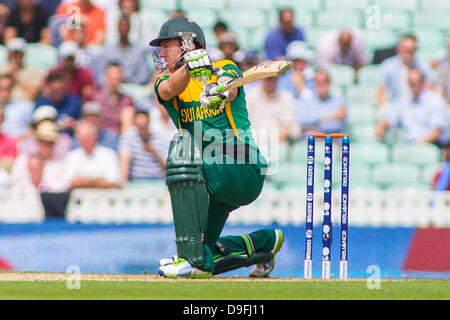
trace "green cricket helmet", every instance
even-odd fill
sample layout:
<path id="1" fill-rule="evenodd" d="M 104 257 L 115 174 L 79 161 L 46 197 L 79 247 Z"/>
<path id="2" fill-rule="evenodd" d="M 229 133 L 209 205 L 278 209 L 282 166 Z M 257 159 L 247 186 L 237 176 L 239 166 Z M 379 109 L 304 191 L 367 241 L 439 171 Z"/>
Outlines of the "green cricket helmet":
<path id="1" fill-rule="evenodd" d="M 148 43 L 152 46 L 160 46 L 162 41 L 167 39 L 171 39 L 178 38 L 182 41 L 183 45 L 194 48 L 195 47 L 194 43 L 199 44 L 202 48 L 206 49 L 206 42 L 204 34 L 200 26 L 192 20 L 188 18 L 184 17 L 175 17 L 165 22 L 161 27 L 157 38 Z"/>

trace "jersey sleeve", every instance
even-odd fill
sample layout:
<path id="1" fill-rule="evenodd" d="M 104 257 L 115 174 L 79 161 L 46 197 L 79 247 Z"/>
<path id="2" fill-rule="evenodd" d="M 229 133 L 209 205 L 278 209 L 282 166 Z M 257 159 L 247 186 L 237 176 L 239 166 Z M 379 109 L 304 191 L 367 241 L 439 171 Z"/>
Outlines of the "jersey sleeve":
<path id="1" fill-rule="evenodd" d="M 224 71 L 224 75 L 234 79 L 239 77 L 243 74 L 242 73 L 238 67 L 234 64 L 227 64 L 222 68 Z"/>
<path id="2" fill-rule="evenodd" d="M 233 79 L 240 77 L 242 74 L 241 70 L 240 70 L 234 62 L 230 60 L 220 60 L 222 61 L 214 62 L 213 65 L 220 68 L 224 71 L 223 76 L 229 77 Z"/>
<path id="3" fill-rule="evenodd" d="M 180 122 L 178 112 L 179 114 L 178 105 L 173 103 L 177 101 L 176 97 L 170 100 L 166 101 L 161 98 L 159 94 L 159 87 L 162 82 L 167 80 L 170 76 L 171 75 L 164 75 L 157 79 L 155 83 L 154 89 L 158 102 L 165 108 L 176 127 L 180 127 Z"/>
<path id="4" fill-rule="evenodd" d="M 160 96 L 159 91 L 159 87 L 162 82 L 167 80 L 170 76 L 169 75 L 166 75 L 159 77 L 155 83 L 154 88 L 155 93 L 157 97 L 158 101 L 161 105 L 165 105 L 163 104 L 167 102 L 168 101 L 163 100 Z"/>

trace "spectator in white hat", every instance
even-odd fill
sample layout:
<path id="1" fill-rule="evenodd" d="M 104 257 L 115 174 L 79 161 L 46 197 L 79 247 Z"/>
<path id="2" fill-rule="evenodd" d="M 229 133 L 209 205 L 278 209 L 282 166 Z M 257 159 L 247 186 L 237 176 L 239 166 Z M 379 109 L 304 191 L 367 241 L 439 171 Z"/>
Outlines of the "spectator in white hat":
<path id="1" fill-rule="evenodd" d="M 69 186 L 68 181 L 64 179 L 65 175 L 65 164 L 63 158 L 55 157 L 56 145 L 60 137 L 56 123 L 50 119 L 44 119 L 38 123 L 35 130 L 36 148 L 29 153 L 23 153 L 19 155 L 15 162 L 11 171 L 12 185 L 15 188 L 20 188 L 24 189 L 31 188 L 36 188 L 40 191 L 51 192 L 63 192 L 67 191 Z"/>
<path id="2" fill-rule="evenodd" d="M 32 133 L 29 137 L 22 141 L 19 147 L 19 152 L 28 154 L 29 155 L 39 153 L 39 137 L 38 128 L 41 123 L 46 122 L 46 126 L 47 128 L 51 127 L 53 131 L 55 127 L 59 131 L 60 129 L 56 122 L 58 112 L 53 106 L 47 105 L 42 105 L 33 112 L 31 125 Z M 51 155 L 52 159 L 63 159 L 71 148 L 72 142 L 72 138 L 67 133 L 61 132 L 55 138 L 53 150 Z M 48 125 L 49 121 L 53 124 Z"/>
<path id="3" fill-rule="evenodd" d="M 24 66 L 24 59 L 26 52 L 27 42 L 22 38 L 13 38 L 8 41 L 7 45 L 8 55 L 8 62 L 0 67 L 0 74 L 9 74 L 13 80 L 12 97 L 15 100 L 27 100 L 31 101 L 36 99 L 43 82 L 44 74 L 41 69 L 31 66 Z"/>
<path id="4" fill-rule="evenodd" d="M 301 97 L 305 98 L 310 97 L 314 88 L 314 72 L 311 64 L 314 62 L 314 53 L 310 50 L 304 41 L 294 41 L 289 44 L 286 50 L 286 59 L 291 60 L 294 65 L 291 71 L 281 76 L 280 80 L 278 85 L 280 89 L 288 90 L 296 99 Z"/>

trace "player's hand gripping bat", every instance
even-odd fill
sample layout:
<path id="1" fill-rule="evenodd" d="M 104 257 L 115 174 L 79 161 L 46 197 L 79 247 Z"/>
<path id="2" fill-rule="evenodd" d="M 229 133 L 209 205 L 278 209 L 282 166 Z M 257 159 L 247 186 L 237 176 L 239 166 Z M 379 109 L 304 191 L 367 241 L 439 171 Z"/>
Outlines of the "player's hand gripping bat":
<path id="1" fill-rule="evenodd" d="M 221 83 L 213 88 L 214 92 L 209 92 L 210 95 L 216 95 L 221 93 L 244 85 L 262 79 L 280 75 L 284 73 L 292 67 L 293 63 L 290 61 L 268 61 L 259 64 L 251 68 L 246 71 L 239 77 L 230 81 Z M 221 69 L 214 66 L 214 73 L 219 77 L 225 72 Z"/>

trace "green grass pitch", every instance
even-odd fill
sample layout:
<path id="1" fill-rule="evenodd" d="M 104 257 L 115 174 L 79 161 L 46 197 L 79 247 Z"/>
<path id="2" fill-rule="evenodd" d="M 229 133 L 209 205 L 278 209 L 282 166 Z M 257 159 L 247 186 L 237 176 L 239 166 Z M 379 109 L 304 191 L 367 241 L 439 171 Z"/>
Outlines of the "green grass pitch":
<path id="1" fill-rule="evenodd" d="M 110 280 L 106 274 L 93 281 L 89 278 L 83 279 L 79 282 L 79 289 L 69 289 L 68 285 L 73 287 L 74 282 L 68 278 L 70 275 L 54 280 L 50 277 L 32 279 L 24 277 L 18 281 L 12 281 L 3 278 L 0 282 L 0 300 L 27 299 L 62 299 L 66 300 L 79 299 L 85 299 L 114 300 L 118 299 L 183 300 L 297 300 L 309 299 L 332 300 L 344 299 L 371 300 L 385 299 L 405 300 L 415 299 L 450 300 L 450 280 L 444 279 L 415 279 L 381 280 L 379 289 L 369 289 L 366 279 L 360 279 L 340 281 L 304 280 L 300 278 L 270 278 L 266 279 L 232 278 L 220 277 L 204 280 L 167 280 L 154 275 L 133 278 L 124 277 Z M 14 272 L 7 275 L 19 274 Z"/>

